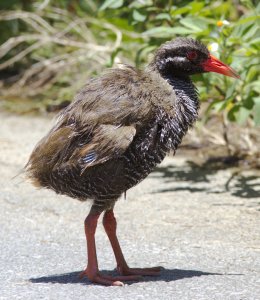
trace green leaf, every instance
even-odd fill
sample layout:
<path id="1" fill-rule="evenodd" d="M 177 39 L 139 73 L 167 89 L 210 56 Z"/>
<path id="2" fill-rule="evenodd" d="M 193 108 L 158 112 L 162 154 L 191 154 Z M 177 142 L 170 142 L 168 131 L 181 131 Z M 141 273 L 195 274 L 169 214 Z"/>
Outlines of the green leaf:
<path id="1" fill-rule="evenodd" d="M 247 108 L 248 109 L 252 110 L 254 105 L 254 101 L 253 101 L 252 97 L 248 96 L 250 97 L 248 97 L 244 100 L 242 102 L 243 107 Z"/>
<path id="2" fill-rule="evenodd" d="M 246 32 L 243 32 L 243 40 L 246 41 L 251 39 L 255 37 L 255 33 L 256 35 L 259 31 L 259 27 L 257 26 L 254 25 L 256 24 L 252 24 Z"/>
<path id="3" fill-rule="evenodd" d="M 232 95 L 233 97 L 235 89 L 237 85 L 237 84 L 238 83 L 234 82 L 230 84 L 229 85 L 229 86 L 226 92 L 225 98 L 228 99 L 233 98 Z"/>
<path id="4" fill-rule="evenodd" d="M 185 7 L 179 8 L 180 9 L 174 7 L 173 9 L 172 7 L 170 14 L 171 12 L 171 16 L 173 16 L 180 15 L 186 13 L 190 11 L 190 7 L 186 6 Z"/>
<path id="5" fill-rule="evenodd" d="M 133 12 L 133 18 L 135 21 L 142 22 L 146 20 L 146 15 L 141 14 L 139 11 L 135 9 Z"/>
<path id="6" fill-rule="evenodd" d="M 255 20 L 260 19 L 260 16 L 249 16 L 251 17 L 241 18 L 237 23 L 236 21 L 236 25 L 242 25 L 248 23 L 246 22 L 257 21 Z"/>
<path id="7" fill-rule="evenodd" d="M 169 14 L 167 13 L 162 13 L 158 14 L 155 18 L 157 20 L 166 20 L 171 21 L 171 18 Z"/>
<path id="8" fill-rule="evenodd" d="M 114 64 L 115 58 L 117 57 L 118 53 L 122 51 L 122 48 L 117 48 L 116 50 L 112 52 L 109 60 L 107 63 L 107 67 L 111 68 Z"/>
<path id="9" fill-rule="evenodd" d="M 237 113 L 236 118 L 237 122 L 242 125 L 243 124 L 244 124 L 250 115 L 251 111 L 251 110 L 244 107 L 240 107 L 240 108 Z"/>
<path id="10" fill-rule="evenodd" d="M 201 10 L 204 6 L 205 1 L 200 2 L 198 1 L 194 1 L 192 2 L 188 5 L 192 8 L 191 9 L 190 13 L 193 14 L 197 13 L 197 12 L 201 11 Z"/>
<path id="11" fill-rule="evenodd" d="M 141 0 L 134 0 L 136 1 L 131 1 L 132 3 L 128 6 L 131 8 L 139 8 L 147 6 L 149 6 L 153 5 L 153 1 L 151 0 L 145 0 L 139 1 Z"/>
<path id="12" fill-rule="evenodd" d="M 146 45 L 140 49 L 139 50 L 136 55 L 135 62 L 138 68 L 141 63 L 141 62 L 146 60 L 148 55 L 152 52 L 157 48 L 155 45 L 151 46 L 152 45 Z"/>
<path id="13" fill-rule="evenodd" d="M 112 19 L 108 19 L 109 23 L 111 23 L 115 25 L 118 29 L 126 30 L 130 32 L 133 31 L 133 25 L 132 27 L 127 19 L 119 18 L 110 18 Z"/>
<path id="14" fill-rule="evenodd" d="M 217 103 L 216 101 L 212 107 L 214 107 L 215 111 L 220 112 L 224 110 L 230 101 L 218 101 Z"/>
<path id="15" fill-rule="evenodd" d="M 258 3 L 258 5 L 256 7 L 256 13 L 260 13 L 260 3 Z"/>
<path id="16" fill-rule="evenodd" d="M 250 68 L 248 72 L 246 77 L 246 81 L 249 82 L 254 81 L 252 80 L 257 79 L 257 77 L 259 74 L 259 66 L 257 67 L 258 66 L 254 66 Z"/>
<path id="17" fill-rule="evenodd" d="M 252 90 L 259 94 L 260 94 L 260 80 L 259 80 L 257 81 L 256 81 L 251 84 Z"/>
<path id="18" fill-rule="evenodd" d="M 253 98 L 254 103 L 255 103 L 253 111 L 254 119 L 254 121 L 256 125 L 260 125 L 260 96 Z"/>
<path id="19" fill-rule="evenodd" d="M 229 111 L 227 115 L 228 119 L 233 122 L 235 122 L 237 119 L 237 114 L 239 110 L 239 106 L 237 105 L 236 105 L 232 107 Z"/>
<path id="20" fill-rule="evenodd" d="M 118 8 L 122 6 L 123 6 L 124 2 L 123 0 L 106 0 L 99 9 L 101 11 L 107 9 L 107 8 L 112 9 Z"/>
<path id="21" fill-rule="evenodd" d="M 150 29 L 144 32 L 143 35 L 148 36 L 150 36 L 162 38 L 173 38 L 175 34 L 176 35 L 185 35 L 193 33 L 193 30 L 183 27 L 171 27 L 173 28 L 168 27 L 160 26 L 162 27 L 158 27 Z"/>
<path id="22" fill-rule="evenodd" d="M 260 96 L 256 97 L 255 98 L 254 96 L 253 101 L 255 105 L 257 104 L 260 104 Z"/>
<path id="23" fill-rule="evenodd" d="M 181 24 L 190 29 L 194 32 L 199 32 L 204 30 L 207 29 L 207 22 L 203 19 L 201 18 L 187 17 L 180 20 L 180 22 Z"/>

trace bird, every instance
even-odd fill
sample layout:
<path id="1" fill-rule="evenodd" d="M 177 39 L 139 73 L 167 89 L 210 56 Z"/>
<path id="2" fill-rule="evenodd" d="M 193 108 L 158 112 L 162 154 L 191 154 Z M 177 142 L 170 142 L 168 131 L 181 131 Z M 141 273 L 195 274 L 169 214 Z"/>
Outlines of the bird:
<path id="1" fill-rule="evenodd" d="M 108 69 L 99 76 L 89 79 L 70 104 L 60 112 L 52 129 L 37 144 L 31 154 L 25 168 L 28 177 L 35 186 L 51 189 L 59 194 L 63 194 L 82 201 L 91 200 L 92 205 L 84 223 L 87 247 L 87 268 L 81 273 L 81 277 L 87 276 L 90 281 L 96 284 L 122 286 L 126 280 L 137 280 L 147 275 L 160 275 L 161 267 L 143 268 L 130 268 L 125 259 L 116 234 L 117 222 L 114 213 L 114 207 L 118 199 L 129 189 L 136 185 L 149 175 L 170 151 L 175 152 L 183 137 L 198 117 L 199 105 L 198 92 L 190 78 L 193 74 L 213 72 L 236 78 L 240 77 L 231 67 L 225 64 L 212 55 L 204 44 L 197 40 L 179 37 L 163 44 L 157 49 L 151 62 L 142 70 L 129 65 Z M 95 235 L 98 219 L 103 213 L 103 225 L 112 247 L 116 260 L 118 276 L 103 275 L 99 270 L 95 242 Z"/>

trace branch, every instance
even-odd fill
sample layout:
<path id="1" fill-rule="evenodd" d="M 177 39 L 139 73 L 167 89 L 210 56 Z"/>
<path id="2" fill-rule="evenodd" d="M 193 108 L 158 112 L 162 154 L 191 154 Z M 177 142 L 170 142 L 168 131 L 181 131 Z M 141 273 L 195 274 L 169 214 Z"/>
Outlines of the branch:
<path id="1" fill-rule="evenodd" d="M 44 27 L 46 31 L 52 33 L 52 34 L 55 33 L 55 29 L 51 26 L 42 18 L 38 15 L 34 13 L 22 11 L 13 11 L 9 12 L 4 12 L 0 14 L 0 20 L 6 20 L 21 19 L 28 22 L 28 23 L 34 27 L 35 25 L 36 27 L 34 28 L 38 31 L 39 30 L 40 32 L 44 31 L 43 29 Z M 42 29 L 38 26 L 40 25 L 43 27 Z M 35 22 L 31 21 L 34 20 Z M 38 21 L 38 25 L 37 23 Z"/>

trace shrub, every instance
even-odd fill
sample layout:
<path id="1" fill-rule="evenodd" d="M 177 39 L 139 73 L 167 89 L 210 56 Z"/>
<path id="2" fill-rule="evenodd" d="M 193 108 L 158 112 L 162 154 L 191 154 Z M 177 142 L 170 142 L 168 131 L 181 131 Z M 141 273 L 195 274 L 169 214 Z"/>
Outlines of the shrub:
<path id="1" fill-rule="evenodd" d="M 241 81 L 235 81 L 226 77 L 212 74 L 193 76 L 200 91 L 201 99 L 208 102 L 205 121 L 214 112 L 223 113 L 224 118 L 243 124 L 246 120 L 253 120 L 254 124 L 260 125 L 260 98 L 259 55 L 260 45 L 259 26 L 260 4 L 256 5 L 253 1 L 187 1 L 115 0 L 97 1 L 91 0 L 23 1 L 1 1 L 1 8 L 8 9 L 0 13 L 1 38 L 0 57 L 0 69 L 3 88 L 2 95 L 14 95 L 41 96 L 58 100 L 71 99 L 76 90 L 85 82 L 86 78 L 118 62 L 135 63 L 139 68 L 146 64 L 155 48 L 163 42 L 178 36 L 186 36 L 199 39 L 208 44 L 213 54 L 229 64 L 236 69 L 241 76 Z"/>

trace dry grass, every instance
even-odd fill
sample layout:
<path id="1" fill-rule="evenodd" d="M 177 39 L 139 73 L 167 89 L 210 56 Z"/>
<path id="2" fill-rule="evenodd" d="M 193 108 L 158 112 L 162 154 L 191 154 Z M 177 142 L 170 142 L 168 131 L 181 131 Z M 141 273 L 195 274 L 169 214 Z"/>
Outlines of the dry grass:
<path id="1" fill-rule="evenodd" d="M 0 47 L 0 59 L 5 57 L 9 53 L 15 53 L 9 59 L 5 59 L 0 65 L 0 70 L 6 69 L 16 63 L 26 61 L 27 56 L 33 56 L 35 62 L 23 71 L 9 88 L 5 88 L 2 92 L 3 95 L 18 95 L 22 93 L 24 95 L 33 96 L 54 85 L 67 72 L 75 75 L 79 69 L 83 69 L 86 76 L 80 76 L 85 78 L 89 74 L 96 72 L 109 61 L 112 52 L 120 47 L 122 40 L 122 33 L 114 26 L 108 23 L 99 21 L 88 16 L 71 18 L 66 11 L 54 7 L 51 12 L 45 12 L 43 18 L 41 10 L 35 12 L 15 11 L 0 13 L 0 21 L 7 21 L 20 19 L 30 27 L 31 34 L 26 33 L 19 36 L 11 37 L 3 44 Z M 94 26 L 100 33 L 99 39 L 96 38 L 93 32 L 90 28 Z M 103 38 L 101 44 L 100 37 L 108 35 L 114 37 L 109 39 Z M 71 75 L 71 85 L 75 81 L 75 77 Z M 48 18 L 48 22 L 44 19 Z M 76 80 L 79 79 L 76 75 Z"/>

